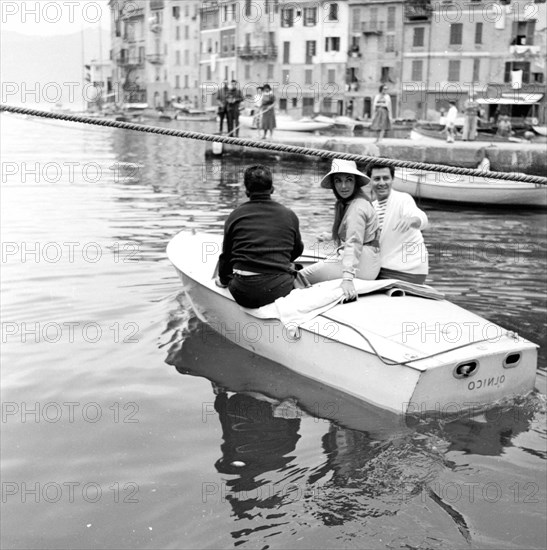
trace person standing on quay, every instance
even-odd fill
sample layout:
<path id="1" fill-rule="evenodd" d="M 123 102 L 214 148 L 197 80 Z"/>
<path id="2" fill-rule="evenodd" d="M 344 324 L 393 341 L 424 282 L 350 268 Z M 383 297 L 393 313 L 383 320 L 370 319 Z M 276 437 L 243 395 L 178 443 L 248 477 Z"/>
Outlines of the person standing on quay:
<path id="1" fill-rule="evenodd" d="M 219 133 L 222 134 L 223 130 L 224 120 L 226 116 L 226 101 L 227 87 L 227 83 L 225 80 L 221 85 L 217 94 L 217 105 L 218 107 L 217 112 L 219 119 Z"/>
<path id="2" fill-rule="evenodd" d="M 465 115 L 462 139 L 465 141 L 474 141 L 477 136 L 477 128 L 480 105 L 475 100 L 472 90 L 469 94 L 468 100 L 464 104 L 464 115 Z"/>
<path id="3" fill-rule="evenodd" d="M 450 106 L 447 113 L 445 120 L 445 128 L 447 136 L 446 140 L 448 144 L 449 143 L 454 143 L 455 139 L 455 125 L 458 114 L 458 109 L 454 100 L 449 101 Z"/>
<path id="4" fill-rule="evenodd" d="M 392 107 L 391 98 L 387 92 L 387 89 L 386 85 L 382 84 L 379 89 L 379 93 L 374 97 L 373 104 L 373 118 L 371 126 L 371 129 L 378 132 L 378 136 L 375 143 L 379 143 L 385 135 L 385 133 L 391 129 Z"/>
<path id="5" fill-rule="evenodd" d="M 263 131 L 263 139 L 266 139 L 268 131 L 270 132 L 270 138 L 273 137 L 273 131 L 276 127 L 276 121 L 274 108 L 275 102 L 275 97 L 269 84 L 265 83 L 263 87 L 263 91 L 261 105 L 261 127 Z"/>
<path id="6" fill-rule="evenodd" d="M 243 100 L 243 97 L 240 91 L 236 80 L 232 80 L 226 94 L 226 112 L 228 128 L 228 135 L 239 136 L 239 115 L 240 105 Z"/>

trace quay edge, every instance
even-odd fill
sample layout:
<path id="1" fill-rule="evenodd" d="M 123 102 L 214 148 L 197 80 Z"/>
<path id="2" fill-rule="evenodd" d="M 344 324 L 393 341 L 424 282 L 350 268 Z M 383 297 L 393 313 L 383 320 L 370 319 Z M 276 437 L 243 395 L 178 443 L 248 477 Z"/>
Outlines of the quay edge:
<path id="1" fill-rule="evenodd" d="M 268 142 L 323 150 L 383 157 L 403 160 L 468 168 L 475 168 L 478 162 L 475 158 L 478 149 L 485 148 L 491 163 L 491 170 L 503 172 L 523 172 L 530 175 L 547 176 L 547 143 L 520 143 L 458 142 L 451 144 L 413 141 L 406 139 L 384 139 L 380 144 L 376 144 L 369 138 L 339 136 L 301 135 L 290 135 L 280 133 Z M 222 144 L 222 155 L 250 158 L 264 158 L 267 154 L 277 158 L 292 159 L 301 159 L 303 155 L 256 148 Z M 211 143 L 207 143 L 206 156 L 220 156 L 215 154 Z"/>

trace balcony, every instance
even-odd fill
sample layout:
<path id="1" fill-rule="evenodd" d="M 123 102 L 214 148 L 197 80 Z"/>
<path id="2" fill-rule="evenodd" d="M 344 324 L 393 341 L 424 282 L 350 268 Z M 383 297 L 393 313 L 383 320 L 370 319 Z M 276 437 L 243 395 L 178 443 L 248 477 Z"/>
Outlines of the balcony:
<path id="1" fill-rule="evenodd" d="M 159 10 L 164 8 L 164 0 L 150 0 L 150 9 L 153 10 Z"/>
<path id="2" fill-rule="evenodd" d="M 237 48 L 237 56 L 243 59 L 273 59 L 277 58 L 277 46 L 244 46 Z"/>
<path id="3" fill-rule="evenodd" d="M 164 63 L 164 55 L 162 54 L 148 54 L 146 57 L 147 61 L 153 64 L 155 64 L 160 65 Z"/>
<path id="4" fill-rule="evenodd" d="M 117 65 L 128 69 L 139 68 L 143 67 L 144 63 L 144 59 L 137 57 L 131 57 L 119 56 L 117 59 Z"/>
<path id="5" fill-rule="evenodd" d="M 384 30 L 384 21 L 368 21 L 361 23 L 361 32 L 364 34 L 372 34 L 379 35 L 383 34 Z"/>
<path id="6" fill-rule="evenodd" d="M 535 56 L 539 55 L 540 51 L 540 46 L 521 44 L 514 44 L 509 46 L 509 50 L 510 54 L 519 57 L 524 57 Z"/>
<path id="7" fill-rule="evenodd" d="M 433 9 L 429 0 L 407 0 L 404 4 L 404 14 L 406 19 L 410 21 L 426 21 L 430 19 Z"/>

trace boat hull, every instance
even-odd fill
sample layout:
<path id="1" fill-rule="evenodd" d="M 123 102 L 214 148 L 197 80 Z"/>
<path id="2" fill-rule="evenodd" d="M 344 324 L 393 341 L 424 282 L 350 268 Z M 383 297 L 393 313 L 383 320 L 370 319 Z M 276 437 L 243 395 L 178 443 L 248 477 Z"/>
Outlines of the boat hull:
<path id="1" fill-rule="evenodd" d="M 334 126 L 334 123 L 328 122 L 321 122 L 310 119 L 308 120 L 296 120 L 280 117 L 276 117 L 276 130 L 284 131 L 305 132 L 311 132 L 323 130 Z M 240 115 L 239 120 L 241 126 L 251 128 L 256 128 L 255 124 L 255 117 L 246 115 Z"/>
<path id="2" fill-rule="evenodd" d="M 406 192 L 416 198 L 428 200 L 442 201 L 466 204 L 477 204 L 497 206 L 521 206 L 539 208 L 547 208 L 547 186 L 530 183 L 491 179 L 478 176 L 468 176 L 443 173 L 409 171 L 405 170 L 396 170 L 393 188 L 399 191 Z"/>
<path id="3" fill-rule="evenodd" d="M 525 340 L 516 340 L 502 332 L 495 343 L 472 336 L 468 346 L 439 340 L 439 331 L 431 327 L 446 327 L 451 323 L 458 326 L 484 326 L 487 321 L 448 302 L 410 296 L 391 298 L 384 294 L 365 296 L 352 304 L 339 305 L 325 313 L 294 327 L 284 326 L 279 319 L 261 319 L 236 304 L 227 289 L 218 288 L 214 283 L 213 276 L 220 243 L 215 235 L 198 236 L 179 234 L 169 243 L 168 254 L 183 282 L 183 288 L 198 318 L 225 338 L 251 352 L 281 364 L 299 374 L 376 406 L 398 414 L 435 412 L 448 407 L 478 411 L 504 399 L 527 393 L 534 388 L 537 360 L 537 346 Z M 470 377 L 455 377 L 454 370 L 460 363 L 478 361 L 477 373 Z M 518 357 L 518 364 L 513 368 L 504 368 L 504 360 L 511 354 Z M 424 345 L 422 332 L 427 323 L 429 337 L 433 340 Z"/>

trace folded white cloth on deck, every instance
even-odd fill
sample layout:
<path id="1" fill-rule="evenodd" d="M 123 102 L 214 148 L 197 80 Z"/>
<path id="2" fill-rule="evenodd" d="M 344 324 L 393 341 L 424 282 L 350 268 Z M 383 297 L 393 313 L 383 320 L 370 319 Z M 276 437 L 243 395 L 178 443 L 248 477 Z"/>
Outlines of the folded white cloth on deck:
<path id="1" fill-rule="evenodd" d="M 289 295 L 278 299 L 271 304 L 255 309 L 241 308 L 254 317 L 264 319 L 280 319 L 284 326 L 293 325 L 299 325 L 316 317 L 340 303 L 343 298 L 343 292 L 340 287 L 341 279 L 336 279 L 315 284 L 311 287 L 303 289 L 294 289 Z M 390 295 L 403 296 L 407 293 L 434 299 L 443 299 L 443 295 L 434 289 L 425 285 L 418 285 L 393 279 L 389 279 L 369 281 L 355 278 L 354 283 L 358 295 L 368 294 L 382 290 L 391 291 L 395 289 L 404 292 Z"/>

